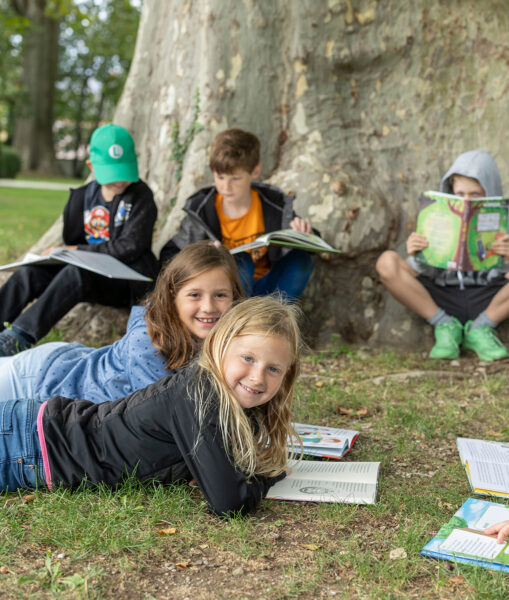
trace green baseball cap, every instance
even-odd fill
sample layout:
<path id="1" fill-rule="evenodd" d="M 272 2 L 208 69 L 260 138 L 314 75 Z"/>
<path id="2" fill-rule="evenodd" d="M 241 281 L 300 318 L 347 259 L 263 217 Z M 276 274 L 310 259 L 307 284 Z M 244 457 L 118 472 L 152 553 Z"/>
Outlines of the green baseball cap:
<path id="1" fill-rule="evenodd" d="M 119 181 L 138 181 L 139 178 L 137 160 L 133 138 L 125 128 L 114 124 L 109 124 L 98 128 L 93 132 L 90 142 L 90 159 L 97 182 L 102 185 Z"/>

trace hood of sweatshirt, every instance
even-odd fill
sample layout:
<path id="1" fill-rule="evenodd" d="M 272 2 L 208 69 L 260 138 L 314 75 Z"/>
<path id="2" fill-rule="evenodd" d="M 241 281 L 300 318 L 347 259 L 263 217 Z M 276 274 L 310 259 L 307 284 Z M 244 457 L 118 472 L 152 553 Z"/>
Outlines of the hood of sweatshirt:
<path id="1" fill-rule="evenodd" d="M 494 160 L 490 154 L 481 150 L 472 150 L 459 155 L 441 180 L 440 191 L 446 193 L 453 194 L 452 182 L 450 181 L 451 175 L 459 175 L 475 179 L 480 183 L 484 190 L 486 197 L 503 196 L 501 180 L 498 168 Z"/>

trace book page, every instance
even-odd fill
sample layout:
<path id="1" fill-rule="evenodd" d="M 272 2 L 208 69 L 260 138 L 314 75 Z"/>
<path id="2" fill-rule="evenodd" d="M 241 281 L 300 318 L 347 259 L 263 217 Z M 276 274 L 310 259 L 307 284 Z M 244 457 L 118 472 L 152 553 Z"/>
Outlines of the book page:
<path id="1" fill-rule="evenodd" d="M 498 231 L 500 224 L 501 217 L 500 213 L 496 212 L 486 212 L 478 215 L 477 222 L 477 231 L 481 232 L 488 231 Z"/>
<path id="2" fill-rule="evenodd" d="M 509 443 L 487 441 L 467 438 L 457 438 L 457 446 L 463 463 L 468 461 L 469 463 L 473 460 L 480 460 L 486 462 L 492 462 L 505 463 L 509 464 Z"/>
<path id="3" fill-rule="evenodd" d="M 509 493 L 509 464 L 492 463 L 472 460 L 467 463 L 473 488 L 491 491 L 495 491 L 505 493 Z"/>
<path id="4" fill-rule="evenodd" d="M 493 525 L 502 521 L 509 520 L 509 508 L 502 505 L 490 505 L 478 520 L 474 523 L 472 525 L 473 528 L 481 530 L 481 531 Z"/>
<path id="5" fill-rule="evenodd" d="M 292 470 L 291 474 L 284 480 L 298 479 L 299 480 L 315 480 L 325 482 L 349 482 L 368 483 L 375 484 L 377 480 L 380 462 L 342 462 L 304 461 L 289 461 L 289 466 Z"/>
<path id="6" fill-rule="evenodd" d="M 110 278 L 121 279 L 145 281 L 150 281 L 150 279 L 132 269 L 111 255 L 100 253 L 60 248 L 53 251 L 49 257 L 55 258 L 61 261 L 96 273 Z"/>
<path id="7" fill-rule="evenodd" d="M 445 541 L 440 545 L 440 550 L 453 554 L 459 554 L 471 557 L 492 560 L 503 550 L 507 543 L 497 544 L 496 539 L 484 535 L 458 529 L 454 529 Z"/>
<path id="8" fill-rule="evenodd" d="M 358 431 L 321 426 L 308 425 L 299 423 L 293 423 L 294 428 L 300 437 L 304 446 L 311 448 L 331 448 L 347 450 L 352 443 L 354 438 L 358 435 Z M 298 440 L 294 438 L 294 443 L 298 448 Z"/>
<path id="9" fill-rule="evenodd" d="M 370 484 L 351 482 L 325 481 L 321 480 L 291 478 L 291 476 L 277 483 L 268 490 L 267 498 L 287 500 L 303 501 L 326 502 L 363 503 L 371 504 L 375 502 L 377 488 L 376 484 Z"/>

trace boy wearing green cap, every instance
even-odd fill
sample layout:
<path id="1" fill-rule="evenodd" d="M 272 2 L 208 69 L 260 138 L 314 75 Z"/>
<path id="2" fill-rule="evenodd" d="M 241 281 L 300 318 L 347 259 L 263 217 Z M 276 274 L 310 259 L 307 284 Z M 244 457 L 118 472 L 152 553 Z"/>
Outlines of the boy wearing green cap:
<path id="1" fill-rule="evenodd" d="M 135 270 L 149 277 L 156 277 L 158 264 L 151 250 L 153 228 L 157 217 L 157 210 L 150 188 L 139 179 L 137 161 L 133 139 L 127 130 L 120 126 L 109 124 L 95 130 L 91 137 L 89 166 L 96 180 L 77 189 L 72 189 L 63 214 L 63 248 L 105 253 L 115 257 Z M 0 356 L 8 356 L 28 348 L 47 333 L 55 323 L 79 302 L 94 302 L 115 306 L 129 306 L 137 302 L 148 290 L 148 285 L 143 282 L 109 279 L 71 265 L 59 266 L 30 265 L 19 268 L 0 289 Z M 54 247 L 50 247 L 41 254 L 49 254 Z M 36 298 L 29 308 L 22 312 L 25 307 Z M 6 323 L 11 323 L 10 328 L 4 329 Z"/>

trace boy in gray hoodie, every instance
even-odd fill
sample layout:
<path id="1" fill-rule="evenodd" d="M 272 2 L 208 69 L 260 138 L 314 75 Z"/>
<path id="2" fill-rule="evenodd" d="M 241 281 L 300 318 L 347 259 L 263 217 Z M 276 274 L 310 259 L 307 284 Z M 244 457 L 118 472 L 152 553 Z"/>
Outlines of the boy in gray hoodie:
<path id="1" fill-rule="evenodd" d="M 407 240 L 406 247 L 409 256 L 406 261 L 393 251 L 385 251 L 378 259 L 376 267 L 382 281 L 394 298 L 425 319 L 433 326 L 436 342 L 430 353 L 430 358 L 443 359 L 453 359 L 459 356 L 461 346 L 476 353 L 482 361 L 492 361 L 509 356 L 507 350 L 497 337 L 494 330 L 499 323 L 509 317 L 509 283 L 506 270 L 494 269 L 486 271 L 474 271 L 462 273 L 431 267 L 415 260 L 414 254 L 426 247 L 428 243 L 425 236 L 413 232 Z M 499 172 L 495 161 L 487 152 L 476 150 L 460 154 L 441 180 L 440 191 L 472 200 L 485 197 L 502 196 L 502 187 Z M 491 245 L 491 250 L 509 259 L 509 234 Z"/>

